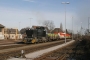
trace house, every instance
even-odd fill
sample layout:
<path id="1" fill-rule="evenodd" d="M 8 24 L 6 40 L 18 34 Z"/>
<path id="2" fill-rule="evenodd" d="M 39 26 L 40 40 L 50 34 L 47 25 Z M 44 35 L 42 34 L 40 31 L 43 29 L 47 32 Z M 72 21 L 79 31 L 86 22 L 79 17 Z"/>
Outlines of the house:
<path id="1" fill-rule="evenodd" d="M 52 33 L 59 32 L 64 32 L 59 28 L 55 28 L 52 32 Z"/>
<path id="2" fill-rule="evenodd" d="M 0 40 L 5 39 L 22 39 L 22 36 L 19 32 L 17 28 L 7 28 L 1 24 L 0 25 Z"/>
<path id="3" fill-rule="evenodd" d="M 4 35 L 5 39 L 22 39 L 22 36 L 19 32 L 17 28 L 4 28 Z"/>
<path id="4" fill-rule="evenodd" d="M 1 23 L 0 26 L 0 39 L 4 39 L 4 29 L 5 25 L 4 27 Z"/>

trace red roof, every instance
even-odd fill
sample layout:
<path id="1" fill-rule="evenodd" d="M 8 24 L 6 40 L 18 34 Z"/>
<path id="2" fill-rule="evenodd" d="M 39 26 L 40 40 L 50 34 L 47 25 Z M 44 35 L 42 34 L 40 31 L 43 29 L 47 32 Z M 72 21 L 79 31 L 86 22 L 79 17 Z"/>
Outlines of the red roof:
<path id="1" fill-rule="evenodd" d="M 64 35 L 65 37 L 65 33 L 61 32 L 59 32 L 60 35 Z M 66 36 L 70 36 L 70 34 L 66 34 Z M 58 34 L 58 32 L 54 33 L 57 34 Z"/>

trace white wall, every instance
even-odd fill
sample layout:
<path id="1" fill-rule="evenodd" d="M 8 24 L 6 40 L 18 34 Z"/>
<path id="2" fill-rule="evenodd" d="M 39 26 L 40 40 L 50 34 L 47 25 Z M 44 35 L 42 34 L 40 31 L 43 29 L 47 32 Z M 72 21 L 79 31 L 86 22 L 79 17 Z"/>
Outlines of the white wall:
<path id="1" fill-rule="evenodd" d="M 2 35 L 2 32 L 0 32 L 0 35 Z"/>
<path id="2" fill-rule="evenodd" d="M 18 39 L 22 39 L 22 35 L 20 34 L 18 34 Z"/>
<path id="3" fill-rule="evenodd" d="M 4 35 L 0 35 L 0 39 L 4 39 Z"/>

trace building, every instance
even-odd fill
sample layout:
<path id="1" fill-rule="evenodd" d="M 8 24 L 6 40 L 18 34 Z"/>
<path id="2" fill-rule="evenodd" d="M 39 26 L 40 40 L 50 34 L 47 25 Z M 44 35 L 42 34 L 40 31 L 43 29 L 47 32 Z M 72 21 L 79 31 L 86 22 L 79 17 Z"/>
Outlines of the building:
<path id="1" fill-rule="evenodd" d="M 4 28 L 4 38 L 7 39 L 22 39 L 22 36 L 19 32 L 17 28 Z"/>
<path id="2" fill-rule="evenodd" d="M 1 23 L 0 26 L 0 39 L 4 39 L 4 29 L 5 25 L 4 27 Z"/>
<path id="3" fill-rule="evenodd" d="M 1 24 L 0 25 L 0 40 L 5 39 L 22 39 L 22 36 L 19 32 L 17 28 L 7 28 Z"/>
<path id="4" fill-rule="evenodd" d="M 59 28 L 55 28 L 52 32 L 52 33 L 59 32 L 64 32 Z"/>

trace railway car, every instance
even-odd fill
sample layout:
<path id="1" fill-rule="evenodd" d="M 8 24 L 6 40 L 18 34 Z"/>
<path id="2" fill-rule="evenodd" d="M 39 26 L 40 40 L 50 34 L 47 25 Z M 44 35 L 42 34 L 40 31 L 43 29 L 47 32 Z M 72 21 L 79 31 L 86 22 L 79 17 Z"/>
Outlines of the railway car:
<path id="1" fill-rule="evenodd" d="M 65 39 L 65 33 L 59 32 L 54 34 L 58 34 L 60 40 L 61 39 Z M 71 39 L 71 35 L 70 34 L 66 34 L 66 38 L 69 39 Z"/>
<path id="2" fill-rule="evenodd" d="M 52 41 L 57 40 L 59 39 L 59 35 L 57 34 L 52 33 L 48 33 L 47 36 L 48 36 L 48 40 Z"/>

